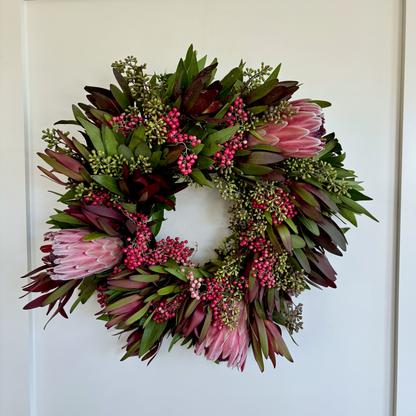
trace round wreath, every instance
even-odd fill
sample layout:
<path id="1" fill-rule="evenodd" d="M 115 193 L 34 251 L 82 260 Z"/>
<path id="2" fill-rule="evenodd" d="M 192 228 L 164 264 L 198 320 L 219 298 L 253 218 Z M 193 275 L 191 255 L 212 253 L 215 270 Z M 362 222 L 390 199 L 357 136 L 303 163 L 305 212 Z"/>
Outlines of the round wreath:
<path id="1" fill-rule="evenodd" d="M 26 305 L 25 309 L 47 306 L 53 317 L 58 313 L 67 318 L 64 308 L 75 291 L 80 291 L 70 311 L 96 293 L 101 309 L 98 319 L 128 335 L 124 359 L 130 356 L 153 360 L 166 336 L 172 336 L 171 346 L 180 340 L 213 361 L 226 361 L 229 367 L 244 369 L 248 349 L 251 344 L 257 365 L 264 371 L 263 357 L 269 358 L 275 367 L 277 354 L 293 361 L 282 336 L 282 326 L 291 334 L 301 328 L 302 305 L 292 300 L 311 286 L 335 288 L 336 273 L 325 255 L 326 251 L 339 256 L 346 247 L 345 231 L 333 219 L 346 220 L 356 226 L 356 214 L 365 214 L 374 219 L 357 201 L 368 200 L 353 171 L 343 168 L 344 153 L 334 134 L 325 135 L 323 109 L 331 104 L 323 101 L 289 100 L 299 87 L 296 81 L 278 81 L 280 65 L 275 69 L 262 64 L 259 70 L 245 69 L 244 63 L 233 69 L 220 81 L 214 81 L 218 62 L 205 66 L 206 56 L 199 60 L 191 45 L 184 60 L 180 60 L 175 73 L 148 76 L 133 56 L 111 65 L 120 88 L 85 87 L 89 104 L 73 105 L 74 121 L 60 121 L 55 124 L 73 124 L 82 129 L 84 143 L 59 130 L 45 130 L 43 138 L 49 147 L 40 156 L 53 170 L 38 167 L 48 177 L 66 189 L 59 199 L 67 208 L 52 215 L 48 223 L 56 230 L 45 233 L 46 244 L 42 248 L 44 265 L 26 275 L 32 281 L 23 290 L 41 295 Z M 215 186 L 223 197 L 230 200 L 230 235 L 215 251 L 218 257 L 201 266 L 193 263 L 191 247 L 178 238 L 156 239 L 166 211 L 175 209 L 175 194 L 189 186 Z"/>

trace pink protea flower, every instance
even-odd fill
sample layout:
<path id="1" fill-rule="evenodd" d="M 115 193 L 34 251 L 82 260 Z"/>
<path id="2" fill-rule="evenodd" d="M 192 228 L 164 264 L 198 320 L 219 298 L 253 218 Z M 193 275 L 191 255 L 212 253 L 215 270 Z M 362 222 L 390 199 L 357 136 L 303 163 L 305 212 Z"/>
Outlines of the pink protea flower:
<path id="1" fill-rule="evenodd" d="M 82 238 L 92 232 L 90 230 L 80 229 L 65 229 L 55 232 L 49 232 L 44 235 L 44 240 L 52 243 L 41 247 L 42 252 L 49 254 L 43 258 L 44 263 L 51 264 L 52 268 L 45 270 L 53 280 L 61 280 L 80 279 L 109 269 L 120 263 L 123 255 L 122 250 L 123 243 L 121 239 L 117 237 L 104 237 L 85 242 Z"/>
<path id="2" fill-rule="evenodd" d="M 324 121 L 323 114 L 320 107 L 314 103 L 308 103 L 308 98 L 291 102 L 291 112 L 295 112 L 292 116 L 284 121 L 282 120 L 275 124 L 273 120 L 255 130 L 264 140 L 263 141 L 253 135 L 249 135 L 249 145 L 266 144 L 280 148 L 285 157 L 291 157 L 304 158 L 316 156 L 323 148 L 324 142 L 321 138 L 326 132 L 323 126 Z"/>
<path id="3" fill-rule="evenodd" d="M 216 361 L 216 360 L 228 362 L 227 366 L 233 368 L 237 366 L 243 371 L 245 365 L 250 338 L 247 326 L 247 314 L 244 302 L 236 302 L 239 309 L 239 313 L 237 326 L 231 330 L 225 326 L 220 329 L 211 325 L 203 341 L 197 344 L 195 352 L 198 356 L 205 350 L 205 355 L 208 360 Z"/>

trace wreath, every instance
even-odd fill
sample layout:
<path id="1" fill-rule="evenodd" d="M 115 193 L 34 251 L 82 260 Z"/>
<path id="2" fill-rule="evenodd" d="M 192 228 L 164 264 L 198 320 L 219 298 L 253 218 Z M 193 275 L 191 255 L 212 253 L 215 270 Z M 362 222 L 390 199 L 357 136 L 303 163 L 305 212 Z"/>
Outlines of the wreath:
<path id="1" fill-rule="evenodd" d="M 278 354 L 293 361 L 282 335 L 282 326 L 291 335 L 302 327 L 302 304 L 293 301 L 310 286 L 335 288 L 336 273 L 326 257 L 326 252 L 341 256 L 347 245 L 345 234 L 348 229 L 338 226 L 345 220 L 357 227 L 356 214 L 363 214 L 376 219 L 356 201 L 369 200 L 353 172 L 342 167 L 345 155 L 334 133 L 326 135 L 322 110 L 329 102 L 304 99 L 292 101 L 291 97 L 300 88 L 297 81 L 278 81 L 280 65 L 275 69 L 263 64 L 260 69 L 246 69 L 243 62 L 220 80 L 215 80 L 217 60 L 206 66 L 206 56 L 199 60 L 191 45 L 174 73 L 149 76 L 133 56 L 111 65 L 119 87 L 85 87 L 89 104 L 72 105 L 74 119 L 54 123 L 76 125 L 83 139 L 70 138 L 68 133 L 56 129 L 42 131 L 48 149 L 38 155 L 53 169 L 39 168 L 49 179 L 65 187 L 58 201 L 67 206 L 55 212 L 47 223 L 54 229 L 45 234 L 43 265 L 25 276 L 31 279 L 23 290 L 40 295 L 26 305 L 25 309 L 48 306 L 47 315 L 68 317 L 64 308 L 76 291 L 78 295 L 69 312 L 96 294 L 101 308 L 97 318 L 104 321 L 106 328 L 115 328 L 128 335 L 122 360 L 132 356 L 151 361 L 156 355 L 165 337 L 171 336 L 171 347 L 179 341 L 215 362 L 225 361 L 229 367 L 244 369 L 248 350 L 251 345 L 257 365 L 264 371 L 264 357 L 275 365 Z M 203 265 L 194 264 L 192 248 L 178 238 L 156 239 L 167 211 L 175 209 L 175 194 L 189 186 L 217 188 L 222 197 L 230 201 L 230 236 L 215 250 L 216 258 Z"/>

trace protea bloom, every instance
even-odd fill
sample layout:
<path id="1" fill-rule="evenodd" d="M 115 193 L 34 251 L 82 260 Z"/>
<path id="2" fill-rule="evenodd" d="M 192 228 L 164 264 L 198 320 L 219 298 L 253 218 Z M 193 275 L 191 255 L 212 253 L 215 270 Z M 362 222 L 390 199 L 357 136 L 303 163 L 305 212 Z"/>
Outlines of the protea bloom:
<path id="1" fill-rule="evenodd" d="M 237 326 L 231 330 L 225 326 L 220 329 L 211 325 L 204 339 L 196 347 L 195 352 L 198 356 L 205 350 L 205 355 L 208 360 L 216 361 L 216 360 L 228 362 L 227 366 L 233 368 L 238 367 L 243 371 L 246 360 L 250 337 L 247 327 L 247 314 L 244 302 L 236 302 L 239 309 L 239 313 Z"/>
<path id="2" fill-rule="evenodd" d="M 82 238 L 92 232 L 90 230 L 80 229 L 63 229 L 56 232 L 49 232 L 44 235 L 44 240 L 52 243 L 41 247 L 42 252 L 49 254 L 43 258 L 44 262 L 53 266 L 46 271 L 53 280 L 61 280 L 80 279 L 109 269 L 120 263 L 123 255 L 122 250 L 123 243 L 121 239 L 117 237 L 104 237 L 85 242 Z"/>
<path id="3" fill-rule="evenodd" d="M 323 148 L 324 144 L 321 138 L 326 132 L 323 126 L 324 121 L 323 114 L 320 107 L 314 103 L 308 103 L 306 99 L 290 102 L 292 111 L 296 112 L 291 117 L 276 124 L 272 121 L 256 129 L 256 133 L 262 137 L 264 141 L 252 135 L 249 136 L 249 145 L 266 144 L 280 148 L 285 157 L 292 157 L 303 158 L 316 156 Z"/>

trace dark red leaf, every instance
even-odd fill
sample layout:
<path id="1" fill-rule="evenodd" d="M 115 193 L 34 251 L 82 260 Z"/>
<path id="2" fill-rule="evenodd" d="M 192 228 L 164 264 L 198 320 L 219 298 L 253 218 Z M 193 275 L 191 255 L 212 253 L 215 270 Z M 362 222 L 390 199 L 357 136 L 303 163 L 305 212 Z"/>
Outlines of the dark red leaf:
<path id="1" fill-rule="evenodd" d="M 213 103 L 218 94 L 218 91 L 214 90 L 206 90 L 201 92 L 199 96 L 194 105 L 190 111 L 191 114 L 199 115 L 201 114 L 210 107 Z M 221 106 L 220 102 L 218 104 Z"/>

